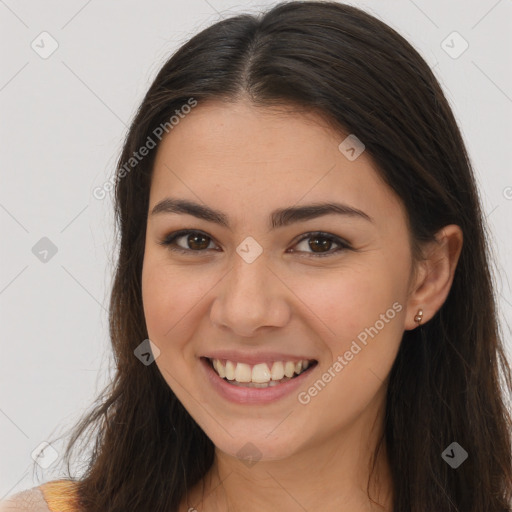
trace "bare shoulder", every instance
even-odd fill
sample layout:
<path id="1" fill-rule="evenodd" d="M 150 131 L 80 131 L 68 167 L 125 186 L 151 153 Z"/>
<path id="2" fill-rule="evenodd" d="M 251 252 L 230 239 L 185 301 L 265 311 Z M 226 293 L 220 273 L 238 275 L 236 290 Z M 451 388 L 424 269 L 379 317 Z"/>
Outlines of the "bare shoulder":
<path id="1" fill-rule="evenodd" d="M 44 495 L 39 487 L 35 487 L 30 489 L 20 492 L 0 502 L 0 512 L 51 512 L 44 498 Z"/>

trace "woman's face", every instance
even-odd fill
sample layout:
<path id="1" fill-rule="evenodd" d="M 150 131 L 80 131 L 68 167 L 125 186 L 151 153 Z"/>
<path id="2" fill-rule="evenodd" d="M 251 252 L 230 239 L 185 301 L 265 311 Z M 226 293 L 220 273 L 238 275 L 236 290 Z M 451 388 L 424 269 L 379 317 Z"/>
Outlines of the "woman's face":
<path id="1" fill-rule="evenodd" d="M 174 126 L 158 147 L 151 185 L 142 282 L 143 302 L 149 338 L 160 352 L 155 362 L 174 393 L 218 448 L 229 455 L 270 460 L 284 458 L 327 441 L 358 435 L 376 416 L 385 397 L 385 383 L 405 329 L 412 327 L 407 305 L 412 263 L 405 213 L 395 194 L 379 177 L 369 157 L 353 139 L 341 134 L 323 124 L 320 118 L 302 113 L 279 114 L 241 102 L 200 104 Z M 199 216 L 159 204 L 166 199 L 197 204 L 196 211 L 219 213 Z M 205 358 L 222 360 L 218 372 L 238 381 L 257 381 L 260 387 L 222 379 Z M 306 372 L 281 382 L 283 371 L 300 373 L 300 360 L 310 361 Z M 322 215 L 306 207 L 336 203 L 341 206 Z M 165 246 L 161 243 L 180 230 L 192 230 Z"/>

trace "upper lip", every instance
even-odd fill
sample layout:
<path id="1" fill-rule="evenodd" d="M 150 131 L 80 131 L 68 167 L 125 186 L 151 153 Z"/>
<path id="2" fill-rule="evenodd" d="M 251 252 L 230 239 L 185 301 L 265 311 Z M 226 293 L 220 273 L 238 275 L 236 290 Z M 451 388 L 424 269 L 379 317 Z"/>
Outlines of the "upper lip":
<path id="1" fill-rule="evenodd" d="M 251 352 L 251 353 L 232 350 L 220 350 L 208 352 L 201 357 L 211 359 L 229 360 L 233 362 L 238 362 L 253 365 L 260 363 L 272 363 L 278 361 L 287 361 L 298 362 L 303 360 L 316 361 L 315 358 L 305 355 L 297 355 L 287 354 L 280 352 Z"/>

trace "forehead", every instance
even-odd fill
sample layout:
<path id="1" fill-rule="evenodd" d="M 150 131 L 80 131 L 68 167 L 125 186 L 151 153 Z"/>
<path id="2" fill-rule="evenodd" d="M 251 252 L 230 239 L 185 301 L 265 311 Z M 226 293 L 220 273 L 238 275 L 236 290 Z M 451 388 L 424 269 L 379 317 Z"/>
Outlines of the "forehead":
<path id="1" fill-rule="evenodd" d="M 258 107 L 244 100 L 235 103 L 211 102 L 200 104 L 180 120 L 164 138 L 158 149 L 159 154 L 167 152 L 182 153 L 188 152 L 187 159 L 198 161 L 215 157 L 218 162 L 229 164 L 238 161 L 238 165 L 242 164 L 279 162 L 287 158 L 294 162 L 299 161 L 306 152 L 309 159 L 314 158 L 320 159 L 327 148 L 336 148 L 343 135 L 334 131 L 318 114 L 307 112 L 299 112 L 287 106 L 276 108 Z"/>
<path id="2" fill-rule="evenodd" d="M 305 202 L 344 201 L 374 217 L 384 210 L 390 214 L 403 208 L 392 190 L 384 183 L 370 157 L 363 152 L 354 160 L 338 147 L 349 136 L 326 123 L 318 114 L 258 107 L 246 102 L 228 103 L 212 102 L 197 105 L 191 112 L 182 118 L 162 140 L 158 148 L 153 171 L 150 199 L 150 207 L 168 195 L 203 201 L 213 206 L 218 203 L 224 210 L 228 205 L 250 208 L 255 213 L 267 205 L 271 208 Z"/>

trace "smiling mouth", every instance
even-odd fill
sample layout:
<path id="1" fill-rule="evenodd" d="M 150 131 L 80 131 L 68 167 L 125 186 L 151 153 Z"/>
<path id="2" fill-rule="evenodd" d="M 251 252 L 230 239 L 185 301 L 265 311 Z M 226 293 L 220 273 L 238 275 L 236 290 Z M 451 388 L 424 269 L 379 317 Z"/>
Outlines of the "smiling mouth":
<path id="1" fill-rule="evenodd" d="M 319 363 L 315 360 L 301 360 L 296 362 L 290 361 L 276 361 L 269 364 L 265 363 L 261 363 L 253 365 L 225 360 L 206 358 L 202 358 L 207 361 L 210 367 L 216 372 L 218 376 L 232 385 L 244 387 L 265 388 L 279 385 L 298 377 L 298 376 L 310 371 Z"/>

